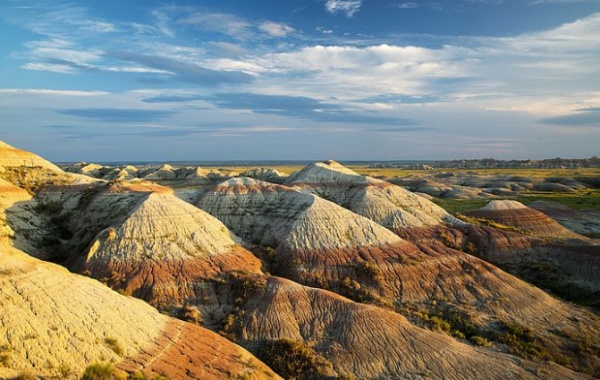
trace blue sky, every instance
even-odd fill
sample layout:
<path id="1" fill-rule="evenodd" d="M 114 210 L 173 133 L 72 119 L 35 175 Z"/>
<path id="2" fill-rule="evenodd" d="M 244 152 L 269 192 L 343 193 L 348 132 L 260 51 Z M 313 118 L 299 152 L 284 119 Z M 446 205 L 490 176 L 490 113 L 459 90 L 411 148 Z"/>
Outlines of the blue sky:
<path id="1" fill-rule="evenodd" d="M 0 0 L 0 139 L 55 161 L 306 159 L 371 160 L 417 159 L 586 157 L 600 154 L 600 0 L 471 0 L 439 1 L 356 0 L 166 1 L 142 0 L 62 1 Z"/>

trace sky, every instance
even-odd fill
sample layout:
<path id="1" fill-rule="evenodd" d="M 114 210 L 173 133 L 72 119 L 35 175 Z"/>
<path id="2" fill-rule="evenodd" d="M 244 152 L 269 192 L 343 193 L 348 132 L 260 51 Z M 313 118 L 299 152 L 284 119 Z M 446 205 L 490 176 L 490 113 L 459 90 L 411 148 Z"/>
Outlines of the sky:
<path id="1" fill-rule="evenodd" d="M 0 140 L 55 161 L 301 160 L 437 160 L 492 157 L 502 159 L 580 158 L 600 155 L 600 0 L 234 0 L 172 1 L 142 0 L 0 0 Z"/>

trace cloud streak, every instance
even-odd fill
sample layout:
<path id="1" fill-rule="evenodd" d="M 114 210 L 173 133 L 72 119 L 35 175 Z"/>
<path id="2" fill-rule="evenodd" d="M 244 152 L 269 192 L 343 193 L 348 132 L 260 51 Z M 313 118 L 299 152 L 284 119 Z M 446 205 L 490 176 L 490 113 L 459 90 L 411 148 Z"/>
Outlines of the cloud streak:
<path id="1" fill-rule="evenodd" d="M 90 108 L 86 109 L 66 109 L 58 110 L 59 113 L 66 115 L 90 119 L 103 122 L 152 122 L 166 118 L 176 113 L 174 111 L 156 110 L 128 109 L 106 108 Z"/>
<path id="2" fill-rule="evenodd" d="M 269 114 L 310 120 L 322 122 L 360 124 L 371 123 L 390 125 L 413 125 L 418 123 L 414 120 L 404 118 L 380 115 L 375 113 L 361 112 L 346 109 L 339 105 L 334 104 L 307 97 L 279 95 L 267 95 L 248 93 L 221 93 L 213 95 L 212 100 L 214 104 L 221 108 L 234 109 L 248 109 L 259 114 Z"/>
<path id="3" fill-rule="evenodd" d="M 325 7 L 326 11 L 332 14 L 343 13 L 346 17 L 351 18 L 361 9 L 362 5 L 362 0 L 326 0 Z"/>
<path id="4" fill-rule="evenodd" d="M 172 73 L 174 77 L 172 80 L 206 86 L 217 86 L 223 84 L 234 84 L 247 83 L 252 81 L 253 77 L 240 71 L 216 70 L 203 67 L 192 61 L 188 61 L 168 58 L 156 55 L 151 55 L 122 51 L 115 51 L 106 53 L 111 57 L 125 62 L 141 64 L 141 65 L 165 72 Z"/>
<path id="5" fill-rule="evenodd" d="M 581 109 L 575 110 L 578 112 L 568 115 L 564 115 L 540 120 L 542 123 L 547 124 L 563 126 L 584 127 L 600 127 L 600 107 L 595 107 L 593 108 Z"/>

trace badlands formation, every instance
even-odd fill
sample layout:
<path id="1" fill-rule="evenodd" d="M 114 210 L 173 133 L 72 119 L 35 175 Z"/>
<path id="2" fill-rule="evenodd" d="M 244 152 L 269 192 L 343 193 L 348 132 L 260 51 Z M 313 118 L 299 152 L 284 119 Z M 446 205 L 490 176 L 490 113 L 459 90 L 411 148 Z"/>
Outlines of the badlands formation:
<path id="1" fill-rule="evenodd" d="M 391 183 L 360 175 L 334 162 L 314 164 L 288 177 L 272 169 L 252 169 L 240 174 L 190 167 L 112 167 L 90 164 L 70 165 L 65 172 L 35 155 L 4 145 L 0 146 L 0 258 L 0 380 L 36 376 L 44 378 L 80 378 L 85 370 L 106 364 L 114 367 L 114 378 L 152 378 L 159 375 L 172 379 L 383 379 L 585 379 L 600 375 L 600 319 L 592 310 L 566 303 L 480 259 L 487 256 L 473 235 L 516 240 L 529 250 L 541 241 L 548 221 L 538 216 L 527 219 L 536 227 L 524 234 L 517 218 L 511 231 L 456 218 L 432 202 Z M 583 282 L 593 282 L 595 274 L 572 273 Z M 573 234 L 585 250 L 595 244 Z M 503 255 L 511 255 L 506 246 L 490 245 Z M 512 256 L 526 254 L 517 248 Z"/>
<path id="2" fill-rule="evenodd" d="M 18 186 L 3 179 L 0 198 L 2 233 L 0 240 L 0 379 L 31 378 L 79 378 L 86 367 L 104 363 L 115 367 L 114 376 L 130 373 L 149 378 L 161 375 L 174 379 L 190 378 L 207 379 L 219 379 L 237 375 L 247 378 L 277 378 L 275 374 L 244 349 L 208 330 L 164 315 L 142 301 L 122 296 L 97 281 L 73 274 L 57 265 L 41 261 L 16 248 L 15 244 L 19 242 L 18 235 L 29 231 L 23 220 L 42 225 L 41 221 L 35 221 L 36 200 Z M 4 173 L 23 171 L 21 178 L 26 178 L 29 170 L 49 170 L 60 175 L 61 171 L 42 161 L 21 161 L 9 154 L 28 157 L 32 156 L 13 148 L 5 148 L 2 152 Z M 29 183 L 18 182 L 23 187 Z"/>

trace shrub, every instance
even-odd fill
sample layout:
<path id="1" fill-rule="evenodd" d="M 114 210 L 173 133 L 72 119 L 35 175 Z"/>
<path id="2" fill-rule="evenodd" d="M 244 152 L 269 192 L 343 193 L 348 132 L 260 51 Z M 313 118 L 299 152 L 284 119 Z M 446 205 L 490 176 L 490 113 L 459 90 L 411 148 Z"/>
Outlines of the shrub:
<path id="1" fill-rule="evenodd" d="M 60 373 L 60 378 L 63 379 L 69 378 L 73 373 L 72 369 L 71 368 L 68 364 L 64 363 L 63 363 L 59 366 L 58 371 L 59 375 Z"/>
<path id="2" fill-rule="evenodd" d="M 474 344 L 478 346 L 484 346 L 486 347 L 491 345 L 491 343 L 485 338 L 478 335 L 473 335 L 475 336 L 471 336 L 469 340 Z"/>
<path id="3" fill-rule="evenodd" d="M 112 364 L 108 363 L 93 363 L 86 368 L 80 380 L 125 380 L 128 378 L 122 372 L 117 370 Z"/>
<path id="4" fill-rule="evenodd" d="M 356 265 L 357 270 L 361 273 L 363 273 L 368 276 L 372 278 L 373 278 L 377 277 L 380 273 L 379 269 L 374 263 L 366 261 L 364 261 L 357 264 Z"/>
<path id="5" fill-rule="evenodd" d="M 238 272 L 230 272 L 228 276 L 234 303 L 238 307 L 242 305 L 250 298 L 262 290 L 266 288 L 266 279 L 257 275 Z"/>
<path id="6" fill-rule="evenodd" d="M 115 338 L 107 337 L 104 341 L 109 348 L 118 355 L 121 356 L 125 353 L 124 352 L 123 348 L 120 344 Z"/>
<path id="7" fill-rule="evenodd" d="M 0 366 L 6 367 L 10 365 L 10 355 L 8 354 L 0 354 Z"/>
<path id="8" fill-rule="evenodd" d="M 38 377 L 34 372 L 30 371 L 25 371 L 21 373 L 15 378 L 12 380 L 37 380 L 38 378 Z"/>
<path id="9" fill-rule="evenodd" d="M 202 315 L 198 309 L 199 308 L 187 305 L 186 305 L 179 311 L 177 317 L 182 320 L 200 325 L 202 324 L 202 319 L 203 321 Z"/>
<path id="10" fill-rule="evenodd" d="M 272 341 L 263 341 L 257 352 L 257 356 L 274 371 L 286 379 L 291 380 L 304 380 L 320 378 L 324 377 L 324 371 L 326 366 L 331 366 L 331 364 L 315 352 L 313 348 L 301 342 L 296 342 L 286 339 Z"/>

